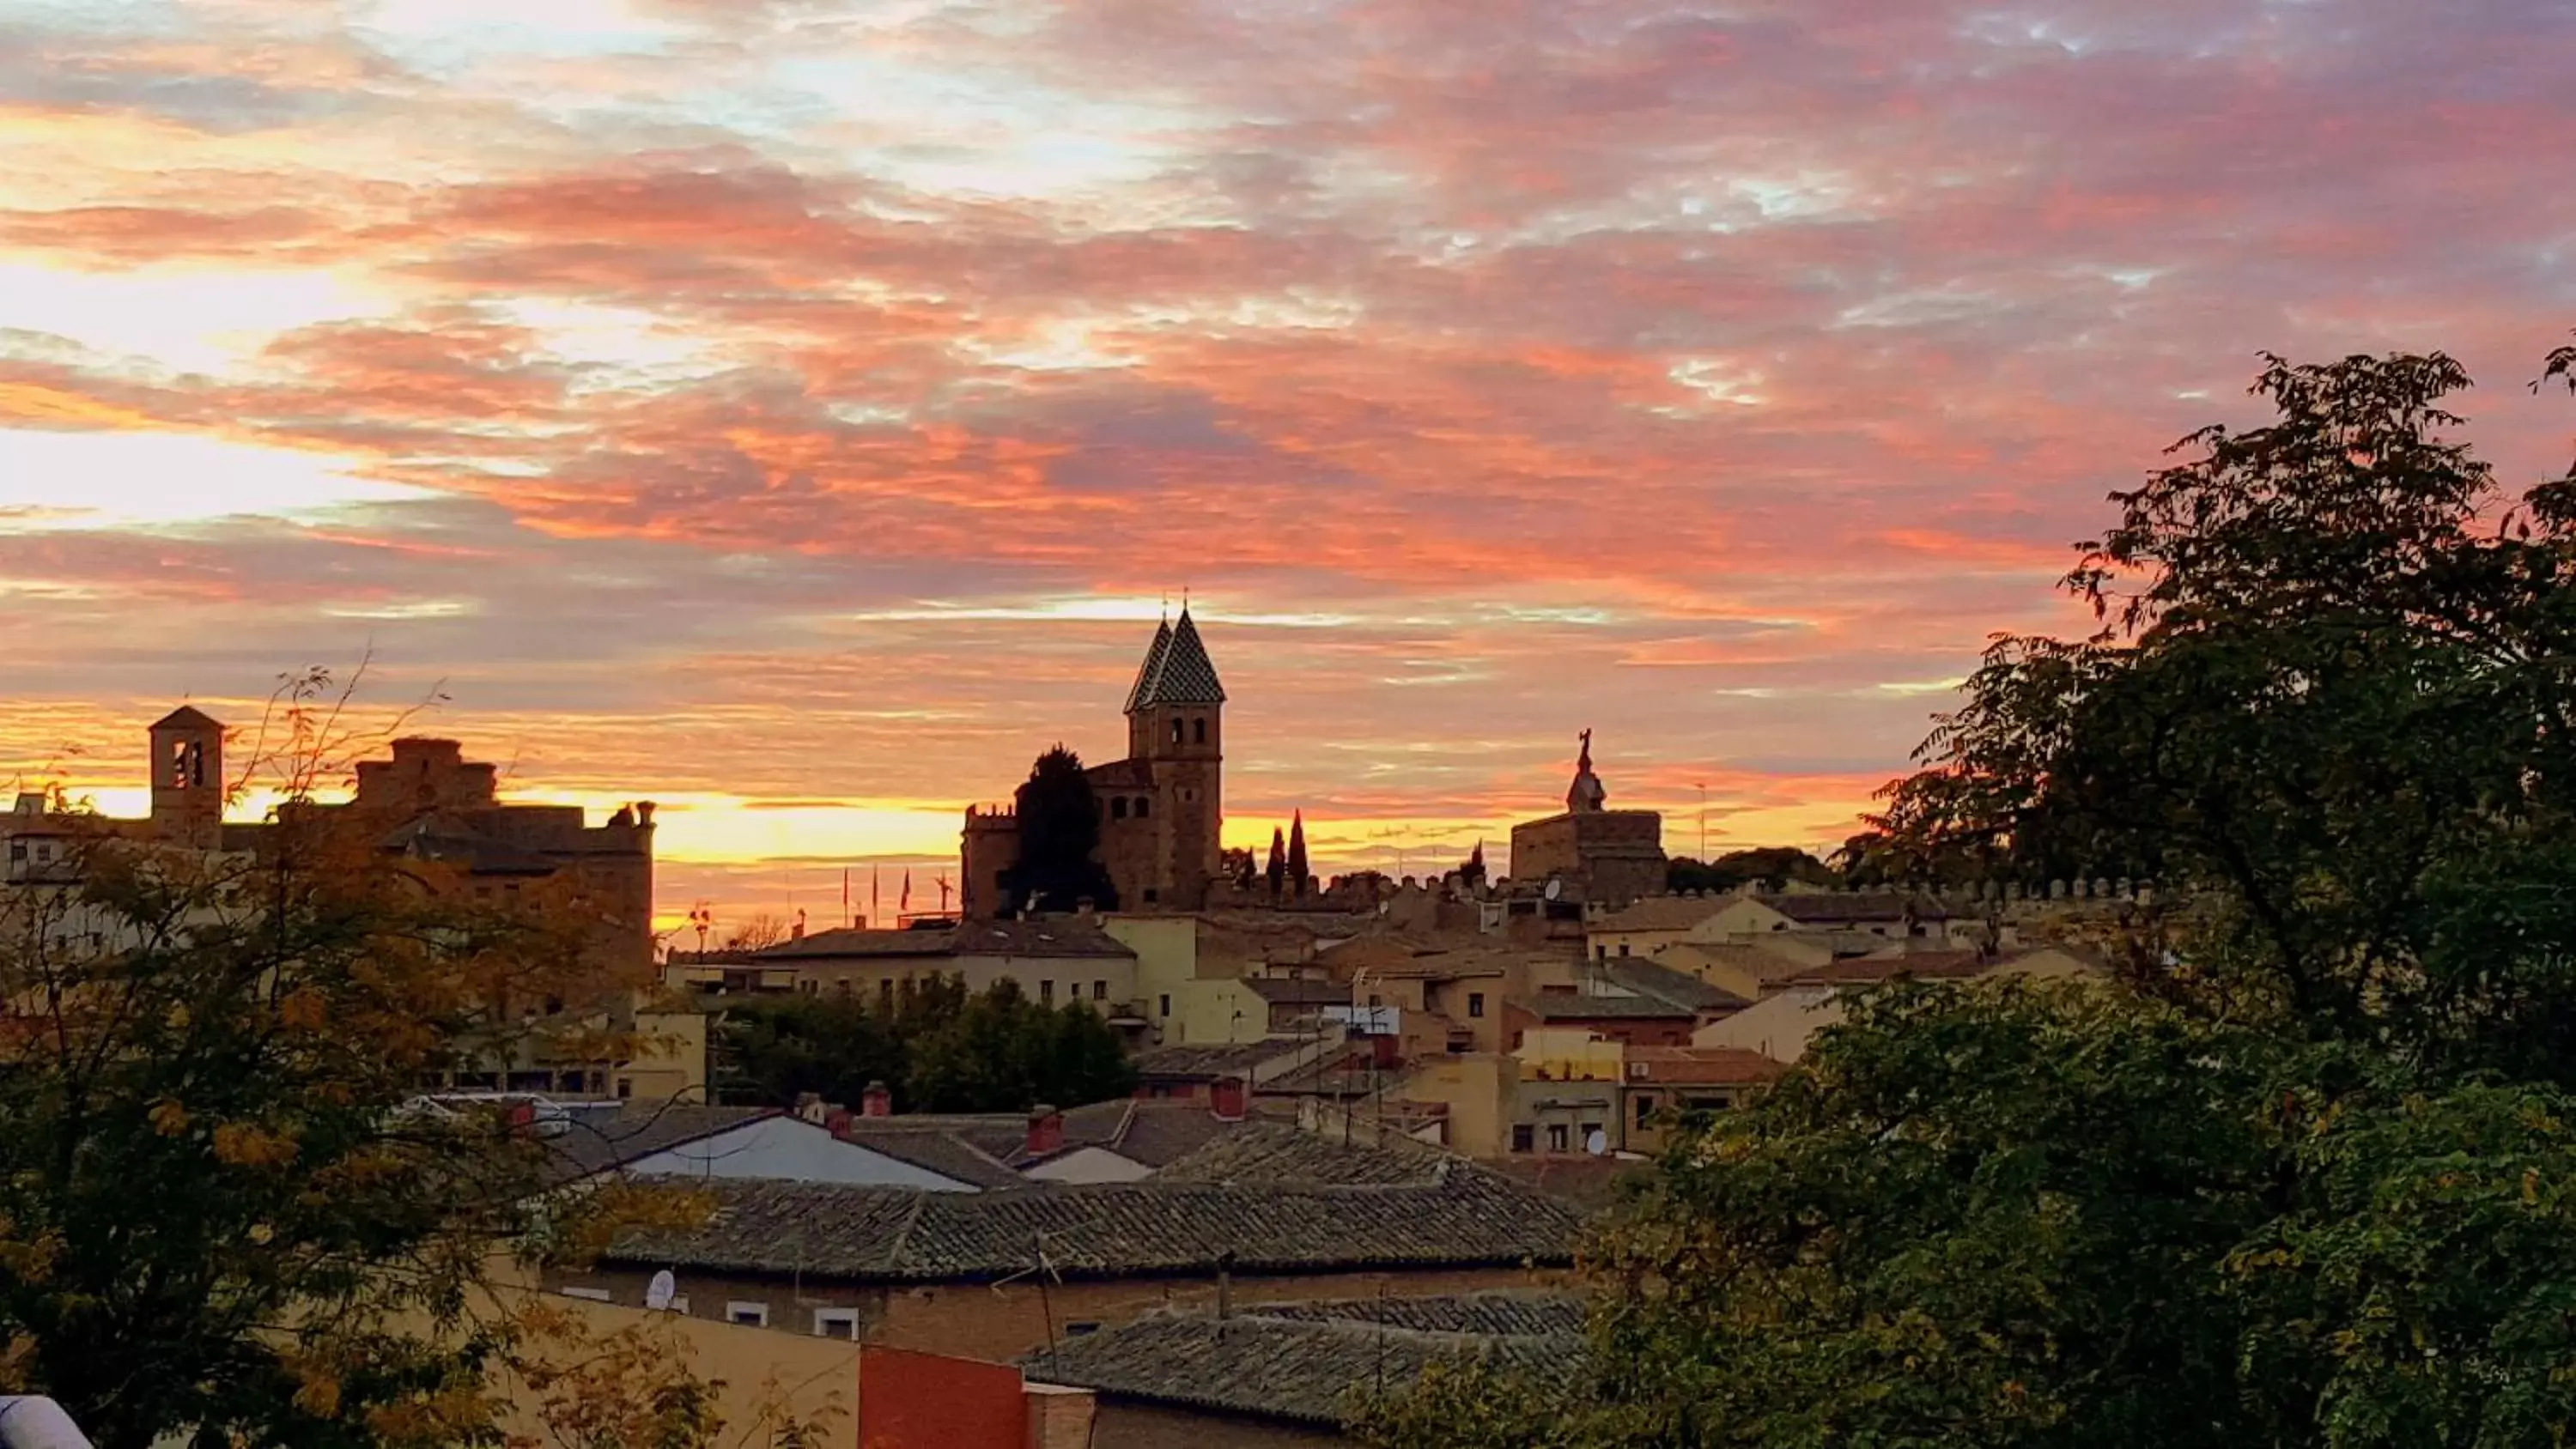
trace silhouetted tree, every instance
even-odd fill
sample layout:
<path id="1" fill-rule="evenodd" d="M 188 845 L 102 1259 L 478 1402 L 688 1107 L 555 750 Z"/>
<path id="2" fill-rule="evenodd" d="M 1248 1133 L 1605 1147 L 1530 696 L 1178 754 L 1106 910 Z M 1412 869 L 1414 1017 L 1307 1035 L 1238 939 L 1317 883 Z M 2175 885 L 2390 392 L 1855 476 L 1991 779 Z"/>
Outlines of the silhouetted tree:
<path id="1" fill-rule="evenodd" d="M 1269 891 L 1274 899 L 1283 893 L 1287 874 L 1284 834 L 1276 826 L 1269 850 L 1265 873 Z"/>
<path id="2" fill-rule="evenodd" d="M 1674 891 L 1731 891 L 1751 882 L 1776 891 L 1792 883 L 1830 887 L 1844 883 L 1835 869 L 1807 852 L 1794 847 L 1759 847 L 1730 852 L 1705 863 L 1687 857 L 1672 859 L 1667 866 L 1667 889 Z"/>
<path id="3" fill-rule="evenodd" d="M 1221 875 L 1236 884 L 1238 888 L 1249 891 L 1259 877 L 1259 864 L 1253 850 L 1239 847 L 1226 849 L 1221 852 Z"/>
<path id="4" fill-rule="evenodd" d="M 1285 870 L 1294 892 L 1303 895 L 1311 878 L 1301 810 L 1294 814 L 1288 840 Z"/>
<path id="5" fill-rule="evenodd" d="M 1108 872 L 1096 857 L 1100 826 L 1098 804 L 1078 756 L 1060 744 L 1037 758 L 1029 778 L 1016 793 L 1021 854 L 1017 862 L 1001 874 L 1003 908 L 1071 911 L 1086 896 L 1103 912 L 1118 908 L 1117 893 Z"/>

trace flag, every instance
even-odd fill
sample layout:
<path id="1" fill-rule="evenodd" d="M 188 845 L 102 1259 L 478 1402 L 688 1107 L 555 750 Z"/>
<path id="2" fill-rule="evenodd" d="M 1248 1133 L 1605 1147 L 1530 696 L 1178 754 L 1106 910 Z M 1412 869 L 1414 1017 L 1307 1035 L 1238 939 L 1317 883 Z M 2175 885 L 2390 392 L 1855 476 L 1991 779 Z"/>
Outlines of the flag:
<path id="1" fill-rule="evenodd" d="M 900 889 L 898 911 L 908 911 L 910 884 L 910 873 L 908 867 L 903 876 Z"/>

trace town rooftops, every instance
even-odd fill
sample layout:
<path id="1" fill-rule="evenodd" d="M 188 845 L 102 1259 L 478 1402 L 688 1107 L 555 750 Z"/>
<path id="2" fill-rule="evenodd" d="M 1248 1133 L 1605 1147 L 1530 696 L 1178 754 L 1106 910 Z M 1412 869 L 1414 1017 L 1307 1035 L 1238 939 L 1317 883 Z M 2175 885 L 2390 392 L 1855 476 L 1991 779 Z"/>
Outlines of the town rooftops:
<path id="1" fill-rule="evenodd" d="M 568 1128 L 558 1137 L 543 1139 L 552 1151 L 556 1175 L 572 1179 L 608 1171 L 678 1146 L 707 1138 L 741 1125 L 782 1114 L 775 1108 L 656 1104 L 625 1106 L 611 1113 L 572 1113 Z"/>
<path id="2" fill-rule="evenodd" d="M 709 1220 L 689 1229 L 634 1229 L 610 1247 L 604 1260 L 636 1266 L 870 1282 L 988 1282 L 1040 1269 L 1060 1277 L 1094 1279 L 1213 1273 L 1222 1265 L 1247 1274 L 1402 1268 L 1557 1265 L 1569 1262 L 1580 1221 L 1573 1210 L 1464 1160 L 1438 1155 L 1403 1181 L 1357 1183 L 1199 1178 L 966 1193 L 844 1187 L 773 1181 L 718 1180 L 699 1185 L 716 1205 Z"/>
<path id="3" fill-rule="evenodd" d="M 1754 897 L 1759 903 L 1805 926 L 1821 926 L 1862 922 L 1889 922 L 1909 919 L 1926 922 L 1947 920 L 1948 913 L 1938 902 L 1920 896 L 1896 893 L 1785 892 Z"/>
<path id="4" fill-rule="evenodd" d="M 1054 957 L 1133 959 L 1133 951 L 1107 934 L 1096 919 L 1078 916 L 1041 916 L 1027 919 L 976 920 L 938 929 L 902 930 L 844 928 L 814 933 L 755 952 L 754 961 L 823 959 L 932 958 L 965 956 Z"/>
<path id="5" fill-rule="evenodd" d="M 1630 994 L 1648 997 L 1695 1011 L 1720 1012 L 1739 1010 L 1751 1003 L 1744 998 L 1689 974 L 1643 958 L 1611 958 L 1595 964 L 1596 971 L 1604 982 Z"/>
<path id="6" fill-rule="evenodd" d="M 916 1114 L 850 1117 L 841 1129 L 847 1140 L 985 1189 L 1028 1185 L 1023 1170 L 1087 1148 L 1107 1149 L 1148 1169 L 1162 1170 L 1243 1125 L 1215 1117 L 1205 1106 L 1190 1102 L 1158 1102 L 1119 1098 L 1062 1111 L 1057 1148 L 1031 1154 L 1026 1114 Z"/>
<path id="7" fill-rule="evenodd" d="M 1977 976 L 2003 963 L 1999 959 L 1971 950 L 1955 951 L 1920 951 L 1838 959 L 1785 978 L 1793 986 L 1873 984 L 1903 977 L 1921 980 L 1956 980 Z"/>
<path id="8" fill-rule="evenodd" d="M 1132 1058 L 1132 1065 L 1141 1080 L 1171 1083 L 1212 1081 L 1244 1076 L 1279 1058 L 1311 1049 L 1307 1041 L 1265 1039 L 1246 1043 L 1193 1045 L 1173 1044 L 1145 1050 Z"/>
<path id="9" fill-rule="evenodd" d="M 1434 1363 L 1481 1361 L 1521 1377 L 1564 1378 L 1580 1371 L 1584 1314 L 1580 1300 L 1558 1295 L 1493 1293 L 1418 1299 L 1396 1298 L 1257 1306 L 1222 1319 L 1203 1314 L 1153 1316 L 1066 1341 L 1020 1360 L 1031 1381 L 1086 1388 L 1110 1397 L 1323 1427 L 1340 1425 L 1366 1397 L 1402 1391 Z"/>
<path id="10" fill-rule="evenodd" d="M 1645 897 L 1606 914 L 1591 924 L 1590 929 L 1605 932 L 1651 931 L 1683 931 L 1694 927 L 1725 909 L 1738 897 L 1722 895 L 1666 895 Z"/>
<path id="11" fill-rule="evenodd" d="M 1752 1050 L 1729 1047 L 1668 1047 L 1634 1046 L 1626 1048 L 1624 1056 L 1632 1083 L 1684 1085 L 1757 1085 L 1773 1081 L 1787 1069 L 1782 1063 Z"/>
<path id="12" fill-rule="evenodd" d="M 1325 979 L 1264 976 L 1244 978 L 1244 986 L 1273 1006 L 1334 1005 L 1351 1005 L 1352 996 L 1350 985 Z"/>
<path id="13" fill-rule="evenodd" d="M 1509 1003 L 1544 1022 L 1602 1020 L 1663 1020 L 1692 1021 L 1696 1016 L 1694 1009 L 1654 997 L 1635 995 L 1606 995 L 1547 992 L 1536 995 L 1511 998 Z"/>

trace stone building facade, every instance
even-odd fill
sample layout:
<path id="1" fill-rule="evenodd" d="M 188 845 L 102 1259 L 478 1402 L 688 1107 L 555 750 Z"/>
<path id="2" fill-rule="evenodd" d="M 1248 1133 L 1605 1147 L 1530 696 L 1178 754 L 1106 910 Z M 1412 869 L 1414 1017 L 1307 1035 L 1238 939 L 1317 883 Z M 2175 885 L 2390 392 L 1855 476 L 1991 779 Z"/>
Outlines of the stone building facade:
<path id="1" fill-rule="evenodd" d="M 1085 770 L 1100 812 L 1098 856 L 1118 894 L 1120 909 L 1132 912 L 1200 909 L 1220 871 L 1224 689 L 1187 608 L 1175 620 L 1159 626 L 1125 703 L 1128 757 Z M 961 910 L 969 917 L 990 916 L 1003 907 L 1001 876 L 1020 859 L 1020 826 L 1015 805 L 969 807 L 961 837 Z M 1049 904 L 1069 910 L 1075 901 Z"/>
<path id="2" fill-rule="evenodd" d="M 1513 826 L 1511 872 L 1517 882 L 1555 881 L 1566 899 L 1617 904 L 1661 894 L 1666 888 L 1667 860 L 1661 843 L 1661 816 L 1655 811 L 1607 809 L 1606 791 L 1594 770 L 1586 730 L 1565 813 Z"/>

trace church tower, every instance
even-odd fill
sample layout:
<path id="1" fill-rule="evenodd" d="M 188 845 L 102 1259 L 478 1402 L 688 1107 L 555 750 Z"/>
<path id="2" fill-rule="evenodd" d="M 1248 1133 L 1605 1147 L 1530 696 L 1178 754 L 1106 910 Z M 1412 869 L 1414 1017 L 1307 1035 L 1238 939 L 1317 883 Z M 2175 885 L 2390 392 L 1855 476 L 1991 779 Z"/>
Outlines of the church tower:
<path id="1" fill-rule="evenodd" d="M 1126 909 L 1198 909 L 1220 869 L 1222 717 L 1226 695 L 1186 605 L 1177 620 L 1158 629 L 1126 703 L 1130 760 L 1143 763 L 1151 773 L 1159 818 L 1155 899 L 1123 902 Z"/>
<path id="2" fill-rule="evenodd" d="M 149 727 L 152 761 L 150 818 L 154 834 L 170 842 L 211 849 L 219 843 L 225 791 L 223 754 L 224 726 L 195 708 L 184 705 Z"/>

